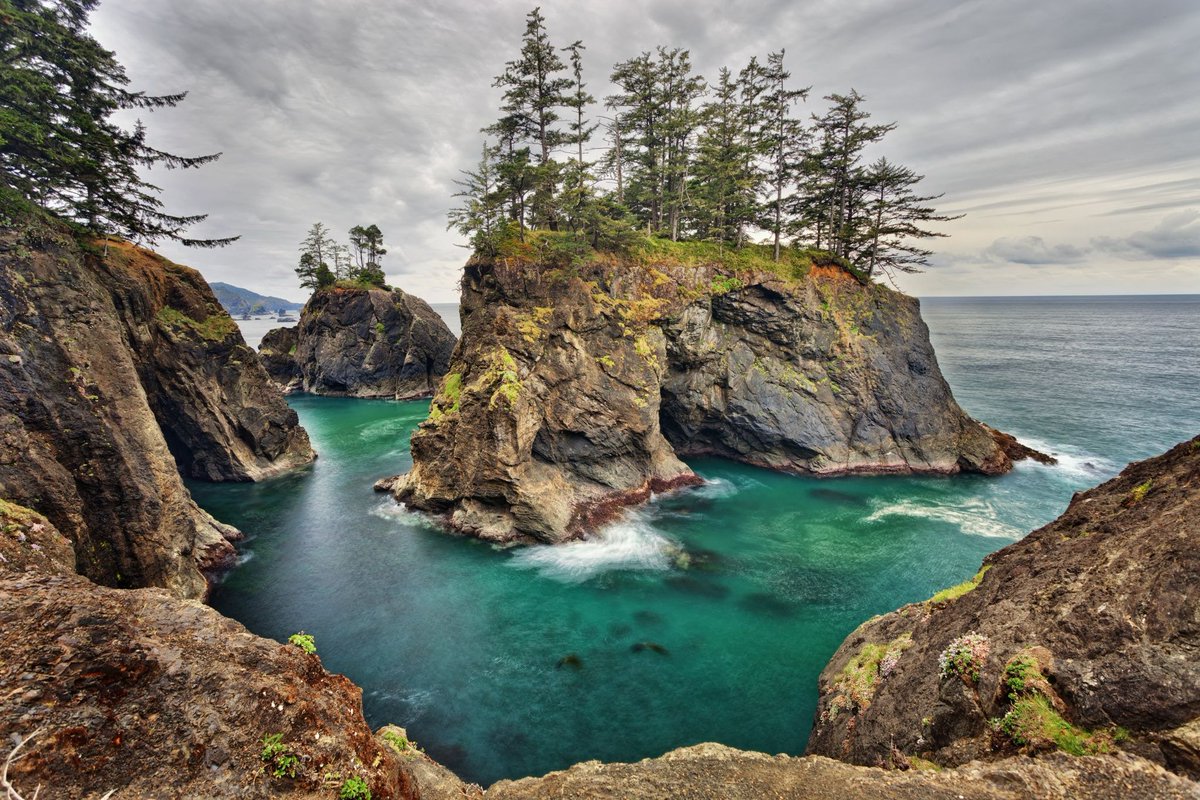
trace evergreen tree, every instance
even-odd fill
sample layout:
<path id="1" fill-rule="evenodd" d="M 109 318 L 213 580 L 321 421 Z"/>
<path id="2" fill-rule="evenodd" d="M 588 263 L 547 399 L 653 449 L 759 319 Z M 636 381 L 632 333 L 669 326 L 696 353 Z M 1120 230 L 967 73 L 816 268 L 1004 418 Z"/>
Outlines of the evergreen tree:
<path id="1" fill-rule="evenodd" d="M 329 230 L 322 222 L 316 222 L 310 229 L 300 246 L 300 262 L 296 269 L 302 287 L 313 289 L 331 285 L 338 277 L 328 263 L 334 259 L 334 253 L 337 246 L 329 234 Z"/>
<path id="2" fill-rule="evenodd" d="M 496 78 L 493 85 L 504 89 L 502 109 L 505 115 L 499 124 L 506 126 L 513 145 L 511 151 L 514 155 L 525 141 L 536 144 L 538 156 L 532 171 L 534 194 L 531 210 L 534 225 L 557 229 L 557 220 L 553 204 L 559 169 L 551 159 L 551 151 L 565 141 L 566 135 L 554 125 L 560 120 L 556 110 L 564 105 L 564 96 L 573 82 L 568 78 L 558 76 L 566 68 L 549 38 L 540 8 L 535 8 L 528 15 L 520 56 L 506 64 L 505 71 Z M 493 127 L 488 132 L 501 133 Z"/>
<path id="3" fill-rule="evenodd" d="M 694 137 L 702 116 L 693 104 L 703 93 L 706 85 L 703 78 L 692 73 L 689 52 L 678 48 L 669 51 L 660 47 L 658 51 L 659 81 L 663 111 L 662 136 L 664 148 L 660 207 L 665 215 L 658 220 L 658 228 L 670 235 L 671 240 L 679 240 L 680 224 L 687 201 L 686 191 Z"/>
<path id="4" fill-rule="evenodd" d="M 790 112 L 796 102 L 806 100 L 809 89 L 788 89 L 786 84 L 791 75 L 783 67 L 784 50 L 769 54 L 765 76 L 769 91 L 763 98 L 763 150 L 768 158 L 766 169 L 767 198 L 762 210 L 759 226 L 773 234 L 773 260 L 779 261 L 781 253 L 781 240 L 785 229 L 784 208 L 784 190 L 795 181 L 795 165 L 801 162 L 807 146 L 808 137 L 806 129 Z"/>
<path id="5" fill-rule="evenodd" d="M 691 192 L 693 203 L 691 210 L 693 228 L 698 238 L 730 245 L 737 243 L 743 222 L 751 217 L 754 209 L 752 180 L 747 176 L 746 167 L 749 150 L 744 135 L 742 107 L 738 95 L 738 85 L 728 68 L 721 68 L 712 98 L 703 108 L 704 129 L 698 141 Z"/>
<path id="6" fill-rule="evenodd" d="M 476 252 L 490 254 L 495 252 L 503 229 L 503 208 L 505 193 L 497 165 L 497 149 L 488 146 L 486 142 L 482 146 L 481 159 L 475 171 L 463 171 L 464 178 L 456 181 L 459 189 L 454 196 L 464 199 L 463 205 L 451 210 L 448 215 L 448 228 L 455 229 L 469 238 L 471 248 Z"/>
<path id="7" fill-rule="evenodd" d="M 584 157 L 584 147 L 598 126 L 585 122 L 585 109 L 596 100 L 586 89 L 582 67 L 582 52 L 585 48 L 580 40 L 563 49 L 570 54 L 572 80 L 571 92 L 563 99 L 564 106 L 573 110 L 575 118 L 569 122 L 567 142 L 576 145 L 575 159 L 565 169 L 562 195 L 558 204 L 567 218 L 567 223 L 571 230 L 578 230 L 586 224 L 587 208 L 594 198 L 591 183 L 592 177 Z"/>
<path id="8" fill-rule="evenodd" d="M 373 224 L 369 226 L 355 226 L 349 230 L 349 239 L 354 262 L 352 268 L 352 278 L 379 286 L 384 285 L 385 277 L 379 260 L 388 252 L 383 247 L 383 234 L 377 226 Z"/>
<path id="9" fill-rule="evenodd" d="M 949 221 L 962 217 L 939 215 L 929 203 L 943 195 L 918 196 L 912 188 L 924 178 L 912 170 L 881 158 L 870 165 L 864 172 L 866 191 L 865 214 L 869 222 L 868 232 L 861 250 L 853 255 L 857 264 L 865 270 L 869 280 L 878 270 L 891 277 L 895 271 L 910 273 L 919 272 L 921 266 L 926 265 L 932 252 L 916 245 L 910 240 L 947 236 L 922 227 L 924 223 Z"/>
<path id="10" fill-rule="evenodd" d="M 184 158 L 149 146 L 140 120 L 129 130 L 111 120 L 117 112 L 133 109 L 153 110 L 178 105 L 186 94 L 153 96 L 128 90 L 129 80 L 114 53 L 103 48 L 85 31 L 89 16 L 99 0 L 0 0 L 0 165 L 4 194 L 32 202 L 95 233 L 113 234 L 150 243 L 166 238 L 191 246 L 214 247 L 234 242 L 237 237 L 218 239 L 188 239 L 183 233 L 207 216 L 167 214 L 155 186 L 141 178 L 140 169 L 160 166 L 170 169 L 194 168 L 214 161 L 220 154 Z"/>

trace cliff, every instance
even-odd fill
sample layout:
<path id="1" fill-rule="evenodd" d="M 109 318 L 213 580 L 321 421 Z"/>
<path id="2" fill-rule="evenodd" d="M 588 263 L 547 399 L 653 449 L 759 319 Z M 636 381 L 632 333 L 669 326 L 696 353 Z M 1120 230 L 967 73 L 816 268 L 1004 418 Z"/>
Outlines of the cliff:
<path id="1" fill-rule="evenodd" d="M 306 434 L 198 273 L 122 242 L 101 243 L 86 251 L 56 222 L 28 218 L 0 228 L 0 497 L 43 513 L 72 543 L 79 572 L 109 586 L 159 586 L 185 597 L 200 597 L 208 590 L 204 574 L 230 564 L 236 531 L 219 523 L 194 504 L 179 474 L 212 480 L 257 480 L 313 459 Z"/>
<path id="2" fill-rule="evenodd" d="M 773 270 L 660 253 L 622 258 L 597 254 L 564 266 L 536 252 L 522 257 L 471 260 L 466 267 L 462 288 L 463 334 L 427 419 L 412 438 L 412 472 L 378 484 L 409 506 L 441 515 L 450 527 L 487 539 L 560 541 L 574 536 L 619 505 L 644 500 L 650 493 L 699 481 L 678 456 L 713 454 L 777 469 L 810 474 L 1005 472 L 1023 448 L 965 415 L 942 378 L 916 300 L 876 285 L 863 285 L 841 267 L 785 262 Z"/>
<path id="3" fill-rule="evenodd" d="M 1115 479 L 1075 497 L 1061 518 L 985 559 L 980 576 L 931 599 L 866 622 L 847 638 L 821 675 L 819 709 L 808 751 L 861 764 L 887 764 L 913 756 L 947 766 L 1013 754 L 1060 750 L 1076 753 L 1127 750 L 1197 779 L 1200 773 L 1200 436 L 1148 461 L 1130 465 Z"/>
<path id="4" fill-rule="evenodd" d="M 423 300 L 398 289 L 333 287 L 316 291 L 305 306 L 296 327 L 268 332 L 260 347 L 260 355 L 275 382 L 289 391 L 301 391 L 322 395 L 408 399 L 429 396 L 447 370 L 456 339 L 439 316 Z"/>

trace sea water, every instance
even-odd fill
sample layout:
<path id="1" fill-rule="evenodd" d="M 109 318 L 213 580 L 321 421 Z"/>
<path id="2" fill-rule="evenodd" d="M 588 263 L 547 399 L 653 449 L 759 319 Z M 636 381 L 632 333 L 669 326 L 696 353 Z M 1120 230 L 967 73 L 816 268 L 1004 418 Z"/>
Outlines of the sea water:
<path id="1" fill-rule="evenodd" d="M 296 397 L 291 400 L 321 457 L 310 469 L 253 486 L 191 484 L 203 507 L 249 534 L 240 561 L 213 595 L 213 605 L 257 633 L 281 640 L 300 629 L 314 635 L 323 664 L 362 685 L 368 722 L 400 724 L 434 757 L 473 782 L 538 774 L 589 759 L 632 761 L 705 740 L 772 753 L 801 753 L 812 723 L 819 672 L 844 637 L 863 621 L 971 577 L 983 557 L 1059 515 L 1074 492 L 1111 477 L 1125 462 L 1154 454 L 1200 431 L 1200 297 L 926 300 L 923 308 L 943 370 L 961 404 L 973 415 L 1059 456 L 1059 467 L 1023 463 L 1005 477 L 811 479 L 706 458 L 689 462 L 708 482 L 701 487 L 656 498 L 580 543 L 504 550 L 446 533 L 370 489 L 374 480 L 409 468 L 408 434 L 426 415 L 427 403 Z"/>

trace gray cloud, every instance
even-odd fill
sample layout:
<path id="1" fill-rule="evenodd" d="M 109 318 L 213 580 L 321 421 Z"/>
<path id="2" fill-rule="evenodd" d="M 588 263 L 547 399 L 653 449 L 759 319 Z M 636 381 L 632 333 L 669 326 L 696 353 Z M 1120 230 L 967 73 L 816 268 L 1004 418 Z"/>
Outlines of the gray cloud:
<path id="1" fill-rule="evenodd" d="M 822 108 L 821 95 L 854 87 L 864 94 L 875 119 L 900 123 L 880 151 L 926 175 L 929 193 L 945 192 L 946 212 L 968 211 L 967 217 L 947 227 L 950 248 L 979 252 L 1004 240 L 1018 255 L 1033 226 L 1051 242 L 1129 237 L 1128 251 L 1098 248 L 1087 255 L 1099 290 L 1119 289 L 1129 272 L 1092 261 L 1108 257 L 1115 264 L 1134 251 L 1152 252 L 1135 231 L 1155 235 L 1153 208 L 1183 207 L 1200 182 L 1194 131 L 1200 127 L 1200 62 L 1193 54 L 1200 27 L 1200 5 L 1191 0 L 1154 0 L 1138 4 L 1029 0 L 989 3 L 948 0 L 752 0 L 734 5 L 720 0 L 563 0 L 542 3 L 551 35 L 560 44 L 583 38 L 591 91 L 603 98 L 611 64 L 661 44 L 690 48 L 698 71 L 712 78 L 722 64 L 737 68 L 750 56 L 785 47 L 796 85 L 814 87 L 804 113 Z M 184 105 L 147 118 L 153 144 L 183 153 L 224 151 L 223 160 L 202 170 L 153 174 L 172 210 L 213 214 L 196 235 L 243 234 L 234 247 L 208 253 L 165 246 L 166 255 L 199 267 L 205 275 L 273 294 L 299 296 L 292 271 L 297 243 L 318 218 L 340 232 L 357 223 L 378 223 L 388 239 L 387 271 L 393 281 L 434 301 L 452 299 L 464 254 L 444 223 L 458 171 L 474 164 L 483 127 L 494 119 L 498 96 L 491 79 L 515 53 L 531 1 L 414 0 L 398 4 L 351 0 L 191 0 L 104 0 L 94 18 L 94 32 L 127 66 L 135 86 L 152 91 L 191 90 Z M 1002 291 L 1010 277 L 995 258 L 976 273 L 972 292 Z M 902 282 L 913 291 L 940 293 L 937 271 Z M 1066 251 L 1025 245 L 1025 257 L 1059 258 L 1042 264 L 1065 264 Z M 1161 282 L 1144 290 L 1181 290 Z"/>
<path id="2" fill-rule="evenodd" d="M 1135 259 L 1177 259 L 1200 258 L 1200 210 L 1186 210 L 1169 215 L 1153 229 L 1137 232 L 1125 237 L 1097 237 L 1092 240 L 1093 245 L 1098 249 Z"/>
<path id="3" fill-rule="evenodd" d="M 1082 262 L 1089 251 L 1068 244 L 1048 245 L 1042 237 L 1034 236 L 1028 236 L 1017 238 L 1000 238 L 982 252 L 984 260 L 1026 265 L 1072 264 Z"/>

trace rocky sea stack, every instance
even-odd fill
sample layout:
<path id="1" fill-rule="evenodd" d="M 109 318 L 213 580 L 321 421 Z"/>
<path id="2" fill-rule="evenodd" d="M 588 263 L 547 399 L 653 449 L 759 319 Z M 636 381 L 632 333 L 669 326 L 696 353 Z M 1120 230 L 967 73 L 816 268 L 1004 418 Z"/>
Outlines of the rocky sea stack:
<path id="1" fill-rule="evenodd" d="M 260 355 L 273 380 L 287 391 L 301 391 L 318 395 L 405 399 L 430 396 L 447 370 L 456 339 L 439 315 L 422 299 L 393 288 L 335 286 L 317 291 L 305 305 L 297 326 L 270 331 L 260 345 Z"/>
<path id="2" fill-rule="evenodd" d="M 30 507 L 46 517 L 71 543 L 80 573 L 109 586 L 161 586 L 182 597 L 200 597 L 208 590 L 204 574 L 231 563 L 236 530 L 217 522 L 193 502 L 179 475 L 219 481 L 256 481 L 313 460 L 308 437 L 199 273 L 124 242 L 103 240 L 82 247 L 61 224 L 30 218 L 0 229 L 0 498 Z"/>
<path id="3" fill-rule="evenodd" d="M 486 539 L 563 541 L 621 505 L 645 499 L 652 492 L 700 482 L 679 456 L 711 454 L 780 470 L 819 475 L 858 473 L 1001 474 L 1031 451 L 968 416 L 958 405 L 938 367 L 916 300 L 878 285 L 865 284 L 840 265 L 793 252 L 780 264 L 721 255 L 714 247 L 665 243 L 627 258 L 598 253 L 566 265 L 529 248 L 510 256 L 470 260 L 462 284 L 463 335 L 425 423 L 412 437 L 413 470 L 379 484 L 409 506 L 442 515 L 451 527 Z"/>

